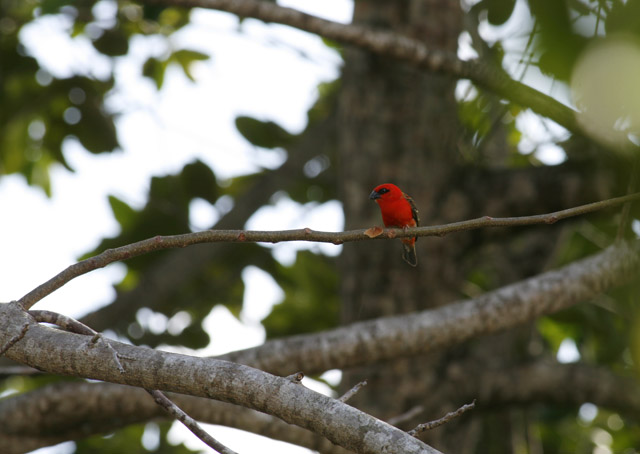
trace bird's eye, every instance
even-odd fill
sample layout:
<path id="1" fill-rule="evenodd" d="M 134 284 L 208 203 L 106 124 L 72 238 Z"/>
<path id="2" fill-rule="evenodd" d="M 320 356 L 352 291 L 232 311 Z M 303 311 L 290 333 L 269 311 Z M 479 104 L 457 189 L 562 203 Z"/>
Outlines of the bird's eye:
<path id="1" fill-rule="evenodd" d="M 378 191 L 379 194 L 384 194 L 389 192 L 389 189 L 385 188 L 383 188 Z"/>

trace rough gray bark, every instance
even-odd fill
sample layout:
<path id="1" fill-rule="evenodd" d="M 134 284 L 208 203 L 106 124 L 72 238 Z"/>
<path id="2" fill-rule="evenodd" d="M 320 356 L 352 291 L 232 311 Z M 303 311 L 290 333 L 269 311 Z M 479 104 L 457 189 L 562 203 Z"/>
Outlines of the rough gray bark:
<path id="1" fill-rule="evenodd" d="M 141 388 L 105 383 L 65 382 L 51 385 L 17 396 L 6 398 L 0 401 L 0 443 L 4 454 L 17 454 L 52 444 L 96 434 L 101 434 L 133 424 L 165 417 L 164 413 Z M 476 412 L 486 412 L 502 407 L 537 405 L 543 402 L 577 406 L 585 401 L 625 414 L 634 415 L 640 411 L 640 389 L 635 378 L 614 375 L 608 370 L 580 364 L 559 364 L 549 360 L 497 371 L 481 367 L 472 371 L 453 366 L 449 368 L 446 383 L 437 392 L 451 395 L 461 401 L 477 400 Z M 245 430 L 326 453 L 342 454 L 346 452 L 324 438 L 265 414 L 234 405 L 207 399 L 177 394 L 169 394 L 172 400 L 193 417 L 205 423 L 218 424 Z M 411 418 L 404 420 L 399 427 L 406 429 L 437 416 L 417 410 Z M 472 373 L 474 380 L 467 379 Z"/>
<path id="2" fill-rule="evenodd" d="M 5 353 L 9 358 L 51 373 L 76 376 L 141 387 L 211 398 L 257 410 L 276 416 L 287 422 L 313 431 L 346 448 L 359 453 L 417 453 L 434 454 L 439 452 L 407 434 L 340 401 L 320 394 L 290 380 L 272 375 L 247 366 L 220 360 L 192 357 L 133 346 L 111 341 L 125 370 L 125 375 L 118 372 L 111 350 L 89 342 L 92 337 L 74 334 L 36 324 L 16 303 L 0 304 L 0 345 L 4 345 L 17 338 L 21 338 Z M 30 326 L 24 335 L 20 337 L 24 326 Z"/>
<path id="3" fill-rule="evenodd" d="M 625 243 L 611 247 L 599 254 L 552 271 L 506 286 L 473 299 L 419 312 L 358 322 L 330 331 L 269 341 L 260 346 L 223 355 L 218 358 L 240 363 L 282 375 L 301 370 L 311 375 L 335 368 L 342 369 L 407 356 L 435 353 L 462 343 L 468 339 L 512 328 L 596 297 L 606 290 L 630 281 L 640 269 L 640 242 L 629 245 Z M 427 294 L 420 298 L 428 301 L 431 295 Z M 427 305 L 416 301 L 416 305 Z"/>

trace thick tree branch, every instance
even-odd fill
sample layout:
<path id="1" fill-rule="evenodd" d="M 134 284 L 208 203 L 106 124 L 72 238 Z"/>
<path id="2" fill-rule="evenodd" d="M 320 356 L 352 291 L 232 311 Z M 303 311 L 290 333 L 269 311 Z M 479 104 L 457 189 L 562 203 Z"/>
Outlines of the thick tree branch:
<path id="1" fill-rule="evenodd" d="M 159 390 L 145 390 L 152 396 L 155 402 L 163 408 L 166 412 L 179 421 L 203 442 L 221 454 L 237 454 L 214 438 L 208 433 L 191 417 Z M 101 340 L 111 351 L 116 365 L 121 374 L 125 374 L 125 371 L 118 357 L 118 354 L 104 337 L 89 327 L 69 317 L 50 311 L 37 311 L 33 310 L 28 313 L 38 322 L 44 322 L 54 324 L 69 332 L 92 336 L 90 346 Z"/>
<path id="2" fill-rule="evenodd" d="M 572 132 L 579 132 L 574 110 L 546 95 L 509 77 L 503 70 L 477 60 L 465 61 L 461 60 L 454 54 L 431 49 L 422 42 L 390 32 L 374 30 L 356 24 L 342 24 L 303 13 L 293 9 L 279 6 L 275 3 L 258 0 L 146 0 L 146 3 L 188 7 L 198 7 L 229 12 L 242 17 L 252 17 L 263 21 L 288 25 L 344 44 L 353 45 L 378 54 L 398 59 L 431 72 L 442 73 L 458 78 L 471 80 L 478 85 L 553 120 Z"/>
<path id="3" fill-rule="evenodd" d="M 108 383 L 62 382 L 42 387 L 30 392 L 0 400 L 0 444 L 3 448 L 3 454 L 17 454 L 41 447 L 94 435 L 109 433 L 129 425 L 166 417 L 166 413 L 148 397 L 145 391 L 139 388 Z M 330 441 L 305 429 L 288 424 L 281 420 L 257 411 L 214 400 L 178 394 L 169 393 L 168 397 L 190 415 L 201 422 L 226 426 L 244 430 L 318 451 L 327 451 L 336 447 Z"/>
<path id="4" fill-rule="evenodd" d="M 627 195 L 546 214 L 519 217 L 499 218 L 485 217 L 438 226 L 431 226 L 408 229 L 385 229 L 375 236 L 371 235 L 370 229 L 362 229 L 343 232 L 330 232 L 314 231 L 308 228 L 302 229 L 279 231 L 211 230 L 168 236 L 158 236 L 113 249 L 109 249 L 98 255 L 76 263 L 22 297 L 19 301 L 24 309 L 29 309 L 38 301 L 77 277 L 117 261 L 121 261 L 154 251 L 175 248 L 180 248 L 203 243 L 236 242 L 267 242 L 274 243 L 286 241 L 306 241 L 339 244 L 346 242 L 361 241 L 373 238 L 384 239 L 417 236 L 443 236 L 451 233 L 487 227 L 510 227 L 543 224 L 551 224 L 563 219 L 588 213 L 640 199 L 640 193 Z"/>
<path id="5" fill-rule="evenodd" d="M 492 411 L 499 407 L 546 403 L 550 405 L 568 405 L 578 407 L 586 401 L 636 419 L 640 413 L 640 387 L 638 381 L 632 376 L 624 376 L 617 374 L 606 368 L 582 363 L 562 364 L 549 357 L 513 367 L 500 366 L 499 370 L 482 363 L 472 370 L 456 367 L 451 368 L 444 380 L 440 391 L 446 395 L 461 399 L 477 399 L 478 405 L 477 411 Z M 469 373 L 473 373 L 473 380 L 469 380 Z"/>
<path id="6" fill-rule="evenodd" d="M 22 327 L 20 331 L 10 338 L 5 340 L 0 346 L 0 356 L 3 355 L 19 341 L 23 339 L 26 333 L 30 326 L 30 323 L 27 321 Z"/>
<path id="7" fill-rule="evenodd" d="M 110 344 L 108 340 L 102 336 L 102 334 L 97 332 L 91 328 L 72 318 L 55 312 L 43 310 L 32 310 L 28 312 L 38 323 L 48 323 L 53 324 L 69 332 L 91 336 L 89 346 L 95 346 L 100 340 L 112 354 L 113 363 L 123 375 L 125 372 L 117 353 Z"/>
<path id="8" fill-rule="evenodd" d="M 6 454 L 20 453 L 36 448 L 96 434 L 103 434 L 126 426 L 164 416 L 163 411 L 151 401 L 143 389 L 106 383 L 65 382 L 46 386 L 30 392 L 0 400 L 0 444 Z M 586 401 L 631 416 L 640 414 L 640 389 L 636 380 L 614 374 L 609 370 L 578 363 L 565 364 L 542 360 L 508 369 L 501 368 L 499 373 L 483 366 L 470 381 L 466 370 L 446 377 L 440 392 L 455 394 L 456 399 L 478 398 L 480 411 L 506 405 L 521 405 L 547 403 L 579 406 Z M 305 430 L 259 412 L 213 400 L 170 393 L 170 398 L 193 417 L 203 422 L 223 425 L 249 431 L 323 452 L 330 451 L 333 445 L 325 439 Z"/>
<path id="9" fill-rule="evenodd" d="M 319 373 L 332 368 L 343 368 L 425 353 L 459 344 L 471 338 L 501 331 L 561 310 L 594 297 L 609 289 L 627 282 L 636 277 L 640 266 L 640 241 L 612 246 L 598 254 L 563 267 L 504 287 L 476 298 L 421 312 L 366 321 L 315 334 L 293 336 L 285 339 L 269 341 L 260 346 L 223 355 L 217 358 L 249 365 L 264 370 L 283 375 L 303 368 L 308 374 Z"/>
<path id="10" fill-rule="evenodd" d="M 335 399 L 319 394 L 291 381 L 242 365 L 214 359 L 199 358 L 127 345 L 113 341 L 109 342 L 125 364 L 126 374 L 122 374 L 112 365 L 111 354 L 104 349 L 88 348 L 89 337 L 63 331 L 32 323 L 24 337 L 13 345 L 6 353 L 10 359 L 53 373 L 94 379 L 215 399 L 255 409 L 278 417 L 285 421 L 311 430 L 348 449 L 361 453 L 438 453 L 434 449 L 399 430 Z M 6 343 L 20 332 L 22 326 L 30 322 L 29 315 L 17 304 L 0 304 L 0 344 Z"/>

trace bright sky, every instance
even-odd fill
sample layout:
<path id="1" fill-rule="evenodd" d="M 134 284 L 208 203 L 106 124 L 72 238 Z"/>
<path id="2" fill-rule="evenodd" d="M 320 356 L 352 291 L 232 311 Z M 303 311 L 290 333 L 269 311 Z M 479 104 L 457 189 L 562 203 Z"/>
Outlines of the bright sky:
<path id="1" fill-rule="evenodd" d="M 0 302 L 16 299 L 76 261 L 78 256 L 95 247 L 102 238 L 119 232 L 106 199 L 110 193 L 138 208 L 144 205 L 151 176 L 178 172 L 184 164 L 197 158 L 209 164 L 221 179 L 281 164 L 282 153 L 255 149 L 237 133 L 233 121 L 238 114 L 273 120 L 295 133 L 305 127 L 306 111 L 315 100 L 317 83 L 337 78 L 341 61 L 337 53 L 327 48 L 318 37 L 283 26 L 267 25 L 249 18 L 238 33 L 238 17 L 229 14 L 202 10 L 193 12 L 191 24 L 171 38 L 174 48 L 194 48 L 212 55 L 212 60 L 195 65 L 196 84 L 190 81 L 176 68 L 170 68 L 161 92 L 139 74 L 141 63 L 150 55 L 160 55 L 166 50 L 162 42 L 153 38 L 138 38 L 131 44 L 130 53 L 116 62 L 117 86 L 107 105 L 122 114 L 117 123 L 122 151 L 95 156 L 70 140 L 63 151 L 75 174 L 57 166 L 52 172 L 52 198 L 47 198 L 39 189 L 29 187 L 20 176 L 0 177 L 0 209 L 4 216 L 0 268 Z M 216 308 L 203 322 L 212 335 L 212 344 L 196 354 L 214 354 L 260 344 L 265 338 L 259 322 L 282 296 L 281 290 L 267 274 L 250 265 L 241 275 L 246 284 L 245 307 L 242 325 L 223 307 Z M 70 40 L 64 30 L 70 25 L 60 17 L 47 17 L 22 32 L 21 39 L 53 76 L 66 77 L 73 70 L 104 77 L 106 65 L 86 39 Z M 72 281 L 36 306 L 78 317 L 114 299 L 112 284 L 123 278 L 124 265 L 115 264 Z M 267 230 L 305 227 L 336 232 L 343 229 L 343 216 L 339 203 L 303 206 L 282 198 L 273 206 L 263 208 L 251 218 L 246 227 Z M 341 22 L 349 22 L 353 5 L 347 0 L 302 1 L 287 0 L 278 3 Z M 225 428 L 212 428 L 212 435 L 238 452 L 256 452 L 256 437 Z M 197 200 L 191 224 L 197 229 L 208 228 L 218 217 L 218 208 Z M 276 257 L 287 264 L 293 260 L 295 250 L 304 247 L 317 248 L 334 255 L 341 249 L 331 245 L 280 244 L 274 247 Z M 147 310 L 139 314 L 140 321 L 153 329 L 182 325 L 179 317 L 171 320 Z M 260 438 L 259 452 L 298 453 L 308 451 Z M 172 440 L 187 440 L 188 446 L 202 449 L 204 445 L 178 424 L 171 431 Z M 106 24 L 111 20 L 114 4 L 104 0 L 96 7 Z M 143 441 L 149 449 L 158 443 L 157 427 L 150 423 Z M 73 452 L 72 442 L 38 452 L 47 454 Z M 339 372 L 327 373 L 327 379 L 339 380 Z M 315 386 L 306 379 L 307 386 Z"/>

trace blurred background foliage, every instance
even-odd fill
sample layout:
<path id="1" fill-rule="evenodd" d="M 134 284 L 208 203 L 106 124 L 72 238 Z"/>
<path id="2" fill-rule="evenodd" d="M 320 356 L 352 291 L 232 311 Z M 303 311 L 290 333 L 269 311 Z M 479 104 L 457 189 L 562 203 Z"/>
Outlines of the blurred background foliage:
<path id="1" fill-rule="evenodd" d="M 116 122 L 119 112 L 108 106 L 117 75 L 112 71 L 99 77 L 85 70 L 63 76 L 51 74 L 24 48 L 20 30 L 48 15 L 64 16 L 69 24 L 68 31 L 71 38 L 88 40 L 99 54 L 112 61 L 126 54 L 136 36 L 155 36 L 167 40 L 166 54 L 148 58 L 138 70 L 161 90 L 168 67 L 175 65 L 192 81 L 191 63 L 212 57 L 191 49 L 173 49 L 168 41 L 172 34 L 189 25 L 189 11 L 179 8 L 143 5 L 129 1 L 114 1 L 116 14 L 109 21 L 95 15 L 99 2 L 55 0 L 30 1 L 0 0 L 0 175 L 21 174 L 31 184 L 50 194 L 50 171 L 56 163 L 73 171 L 65 159 L 65 142 L 76 141 L 91 153 L 110 153 L 120 148 Z M 190 231 L 189 216 L 193 200 L 201 199 L 213 205 L 225 200 L 233 206 L 224 216 L 236 221 L 235 228 L 242 228 L 248 216 L 271 202 L 272 190 L 263 201 L 244 208 L 249 213 L 235 215 L 238 200 L 245 202 L 252 188 L 269 178 L 276 179 L 275 189 L 298 203 L 322 203 L 339 198 L 335 183 L 338 165 L 330 137 L 326 146 L 313 148 L 308 156 L 297 146 L 332 115 L 340 80 L 319 87 L 319 98 L 309 112 L 307 129 L 294 135 L 276 123 L 239 115 L 235 125 L 244 138 L 257 148 L 287 150 L 287 161 L 281 169 L 264 170 L 220 183 L 212 169 L 202 162 L 187 162 L 180 173 L 152 178 L 145 207 L 137 210 L 113 195 L 108 199 L 121 231 L 116 237 L 106 238 L 85 256 L 157 235 L 170 235 Z M 294 265 L 279 264 L 269 249 L 255 244 L 221 250 L 220 259 L 208 262 L 200 272 L 166 297 L 144 303 L 153 311 L 169 318 L 188 313 L 188 326 L 176 332 L 152 332 L 136 318 L 141 306 L 119 307 L 117 322 L 105 327 L 138 344 L 183 346 L 200 349 L 210 341 L 200 322 L 217 305 L 224 305 L 237 317 L 241 310 L 245 285 L 238 277 L 249 263 L 270 274 L 283 291 L 283 299 L 263 321 L 268 338 L 318 331 L 337 326 L 340 318 L 339 278 L 336 258 L 309 251 L 298 251 Z M 480 0 L 467 8 L 472 49 L 481 57 L 510 70 L 514 66 L 506 60 L 516 58 L 522 67 L 536 69 L 558 87 L 569 82 L 577 61 L 589 46 L 619 32 L 640 41 L 640 0 Z M 574 344 L 582 360 L 626 374 L 635 369 L 632 335 L 640 331 L 638 300 L 640 282 L 612 291 L 593 304 L 583 304 L 538 321 L 536 326 L 545 352 L 554 356 L 567 340 Z M 631 453 L 640 446 L 640 431 L 637 417 L 601 408 L 594 417 L 585 416 L 584 409 L 537 406 L 528 415 L 540 453 Z M 508 169 L 547 165 L 536 155 L 537 145 L 523 151 L 519 117 L 525 110 L 469 85 L 458 98 L 461 125 L 460 152 L 469 165 L 491 166 L 494 158 L 486 144 L 501 139 Z M 608 212 L 577 221 L 556 250 L 554 267 L 599 251 L 616 237 L 617 225 Z M 145 426 L 136 424 L 106 437 L 93 437 L 77 442 L 77 453 L 149 452 L 141 443 Z M 116 288 L 119 296 L 139 287 L 146 272 L 172 250 L 128 259 L 126 276 Z M 482 38 L 478 28 L 487 24 L 500 28 L 519 11 L 521 21 L 530 12 L 528 26 L 499 39 Z M 563 149 L 567 159 L 585 160 L 594 144 L 562 135 L 549 140 Z M 11 388 L 27 391 L 59 377 L 9 378 L 0 382 L 0 391 Z M 167 422 L 156 426 L 160 438 L 153 452 L 184 453 L 188 449 L 166 443 Z M 469 285 L 481 289 L 491 289 L 490 279 L 480 270 L 469 275 Z M 629 157 L 616 158 L 627 171 L 619 185 L 627 187 Z M 533 452 L 523 448 L 512 451 L 519 453 Z M 572 153 L 578 142 L 581 153 Z"/>

